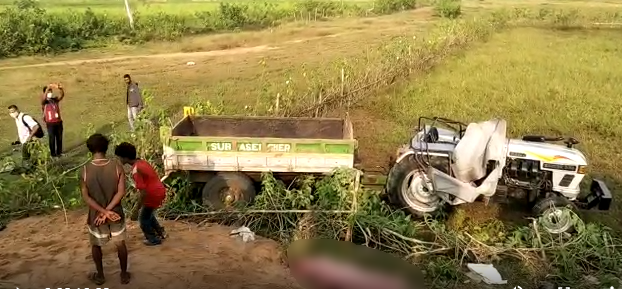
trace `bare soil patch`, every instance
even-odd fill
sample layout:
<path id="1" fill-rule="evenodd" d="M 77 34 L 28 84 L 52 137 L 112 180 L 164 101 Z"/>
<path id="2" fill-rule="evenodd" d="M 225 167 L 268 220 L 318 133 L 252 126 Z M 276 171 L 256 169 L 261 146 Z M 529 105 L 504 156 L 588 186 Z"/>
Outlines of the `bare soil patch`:
<path id="1" fill-rule="evenodd" d="M 203 288 L 276 289 L 297 288 L 280 261 L 280 250 L 276 242 L 259 237 L 254 242 L 244 243 L 240 240 L 230 238 L 229 234 L 232 228 L 215 225 L 209 225 L 205 227 L 165 220 L 162 222 L 170 236 L 163 245 L 155 247 L 147 247 L 142 244 L 143 236 L 136 222 L 129 222 L 128 227 L 129 270 L 134 276 L 129 286 L 136 289 L 158 288 Z M 13 222 L 4 231 L 0 232 L 0 280 L 20 288 L 48 288 L 73 287 L 86 288 L 94 286 L 87 278 L 87 274 L 95 269 L 91 259 L 85 212 L 69 212 L 67 226 L 62 213 L 57 213 L 49 216 L 33 217 Z M 120 285 L 118 261 L 114 246 L 110 244 L 104 248 L 104 267 L 107 279 L 105 287 L 115 288 Z"/>

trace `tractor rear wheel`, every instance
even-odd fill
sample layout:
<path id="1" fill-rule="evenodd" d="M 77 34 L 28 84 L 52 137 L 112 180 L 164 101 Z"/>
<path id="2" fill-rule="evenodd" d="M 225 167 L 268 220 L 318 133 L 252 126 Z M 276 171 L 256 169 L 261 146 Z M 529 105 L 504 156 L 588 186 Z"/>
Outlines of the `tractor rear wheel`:
<path id="1" fill-rule="evenodd" d="M 399 206 L 414 216 L 421 217 L 435 212 L 440 208 L 441 200 L 438 195 L 434 193 L 432 184 L 427 177 L 425 172 L 411 154 L 393 166 L 390 171 L 387 180 L 386 190 L 392 204 Z"/>
<path id="2" fill-rule="evenodd" d="M 249 177 L 242 173 L 234 172 L 221 172 L 208 181 L 203 188 L 202 193 L 202 197 L 203 205 L 215 210 L 219 210 L 229 208 L 235 204 L 245 203 L 249 203 L 256 197 L 256 190 L 252 181 Z"/>

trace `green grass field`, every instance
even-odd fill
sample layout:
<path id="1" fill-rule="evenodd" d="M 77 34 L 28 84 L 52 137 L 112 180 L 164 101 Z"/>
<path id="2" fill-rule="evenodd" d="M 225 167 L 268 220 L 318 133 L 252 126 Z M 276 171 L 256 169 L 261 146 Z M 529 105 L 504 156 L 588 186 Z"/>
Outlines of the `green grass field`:
<path id="1" fill-rule="evenodd" d="M 617 68 L 622 62 L 618 43 L 619 31 L 559 31 L 531 28 L 520 28 L 497 35 L 488 43 L 480 44 L 461 55 L 457 56 L 437 67 L 428 75 L 415 79 L 397 92 L 383 95 L 363 103 L 360 112 L 372 117 L 372 123 L 380 124 L 366 133 L 361 131 L 362 147 L 382 143 L 387 150 L 407 141 L 416 122 L 416 116 L 441 116 L 468 122 L 500 117 L 508 121 L 509 136 L 514 137 L 530 134 L 573 136 L 581 141 L 579 148 L 585 153 L 591 164 L 591 173 L 611 180 L 615 190 L 619 190 L 622 177 L 618 164 L 622 159 L 622 151 L 616 143 L 622 134 L 622 122 L 620 116 L 619 96 L 622 92 L 621 72 Z M 622 230 L 619 221 L 619 210 L 617 206 L 608 217 L 599 219 Z"/>
<path id="2" fill-rule="evenodd" d="M 620 109 L 616 104 L 622 91 L 622 83 L 616 81 L 622 74 L 617 68 L 622 62 L 618 57 L 620 50 L 617 39 L 621 34 L 617 31 L 555 31 L 543 29 L 526 28 L 515 30 L 495 36 L 490 43 L 482 44 L 436 68 L 431 74 L 417 80 L 402 92 L 381 97 L 368 105 L 375 107 L 378 115 L 385 119 L 392 119 L 401 129 L 395 131 L 407 131 L 412 124 L 412 114 L 445 115 L 451 118 L 467 120 L 501 117 L 509 121 L 510 134 L 514 136 L 536 132 L 552 134 L 573 135 L 585 140 L 585 149 L 597 165 L 597 170 L 606 169 L 613 174 L 618 160 L 606 156 L 618 156 L 621 150 L 611 141 L 622 136 L 622 120 L 612 116 L 620 114 Z"/>

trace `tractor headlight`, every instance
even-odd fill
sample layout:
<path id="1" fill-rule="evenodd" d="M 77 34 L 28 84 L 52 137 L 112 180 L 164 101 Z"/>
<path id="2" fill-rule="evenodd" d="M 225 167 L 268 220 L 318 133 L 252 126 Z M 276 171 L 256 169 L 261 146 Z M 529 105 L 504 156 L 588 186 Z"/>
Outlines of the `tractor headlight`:
<path id="1" fill-rule="evenodd" d="M 581 165 L 579 167 L 578 165 L 577 173 L 580 174 L 586 174 L 587 170 L 587 166 Z"/>

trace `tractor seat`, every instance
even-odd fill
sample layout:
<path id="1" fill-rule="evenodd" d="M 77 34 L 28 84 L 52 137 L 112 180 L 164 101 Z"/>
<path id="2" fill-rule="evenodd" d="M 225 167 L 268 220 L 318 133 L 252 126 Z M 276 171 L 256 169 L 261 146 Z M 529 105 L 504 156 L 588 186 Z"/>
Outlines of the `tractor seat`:
<path id="1" fill-rule="evenodd" d="M 532 142 L 552 142 L 561 141 L 564 139 L 561 137 L 550 137 L 539 135 L 525 135 L 527 136 L 523 136 L 522 139 L 523 141 Z"/>

